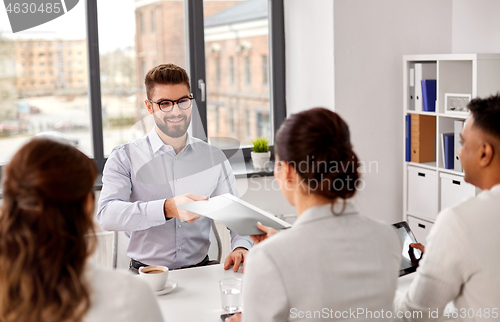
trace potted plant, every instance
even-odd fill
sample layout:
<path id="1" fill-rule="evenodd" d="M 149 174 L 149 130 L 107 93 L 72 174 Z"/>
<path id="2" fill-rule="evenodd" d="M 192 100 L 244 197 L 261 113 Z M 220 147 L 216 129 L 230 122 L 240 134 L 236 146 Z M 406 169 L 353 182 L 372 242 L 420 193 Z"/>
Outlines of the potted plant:
<path id="1" fill-rule="evenodd" d="M 265 137 L 261 137 L 254 140 L 256 141 L 252 140 L 253 145 L 251 154 L 252 162 L 253 160 L 253 165 L 255 169 L 263 169 L 268 167 L 269 162 L 271 153 L 270 154 L 268 141 Z"/>

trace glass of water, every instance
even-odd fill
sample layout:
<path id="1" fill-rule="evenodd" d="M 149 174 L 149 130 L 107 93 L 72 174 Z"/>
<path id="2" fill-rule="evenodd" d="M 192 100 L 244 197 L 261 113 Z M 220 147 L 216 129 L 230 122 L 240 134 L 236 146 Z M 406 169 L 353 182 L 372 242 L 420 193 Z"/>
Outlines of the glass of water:
<path id="1" fill-rule="evenodd" d="M 220 280 L 221 298 L 222 308 L 224 311 L 232 313 L 241 311 L 242 306 L 241 299 L 242 284 L 242 280 L 237 278 L 228 278 Z"/>

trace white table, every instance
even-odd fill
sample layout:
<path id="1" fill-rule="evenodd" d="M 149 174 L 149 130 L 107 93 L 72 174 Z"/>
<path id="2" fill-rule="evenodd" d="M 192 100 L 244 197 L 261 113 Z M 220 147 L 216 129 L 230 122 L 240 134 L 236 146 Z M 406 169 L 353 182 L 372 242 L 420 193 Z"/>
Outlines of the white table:
<path id="1" fill-rule="evenodd" d="M 169 271 L 169 279 L 178 283 L 178 287 L 170 293 L 162 296 L 157 297 L 165 322 L 185 322 L 201 321 L 212 322 L 221 321 L 220 316 L 223 312 L 221 305 L 221 299 L 219 283 L 221 279 L 234 277 L 238 278 L 242 278 L 241 267 L 239 272 L 235 273 L 231 269 L 227 271 L 223 269 L 223 264 L 179 270 Z"/>
<path id="2" fill-rule="evenodd" d="M 191 322 L 196 321 L 217 322 L 221 321 L 220 316 L 223 312 L 221 305 L 221 300 L 219 282 L 221 279 L 234 277 L 239 278 L 243 278 L 241 271 L 235 273 L 231 270 L 224 270 L 222 264 L 202 267 L 194 268 L 173 271 L 169 272 L 169 280 L 177 281 L 178 287 L 172 292 L 162 296 L 158 296 L 157 299 L 164 318 L 166 322 Z M 408 289 L 415 274 L 409 274 L 398 279 L 398 287 L 397 292 L 403 292 Z"/>

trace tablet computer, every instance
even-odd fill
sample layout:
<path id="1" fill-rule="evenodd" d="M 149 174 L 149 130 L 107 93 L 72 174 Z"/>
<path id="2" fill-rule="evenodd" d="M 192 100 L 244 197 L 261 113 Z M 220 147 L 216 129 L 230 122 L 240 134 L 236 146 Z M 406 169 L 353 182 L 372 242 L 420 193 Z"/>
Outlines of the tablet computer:
<path id="1" fill-rule="evenodd" d="M 420 250 L 410 247 L 410 243 L 417 243 L 417 242 L 407 222 L 403 221 L 398 223 L 393 224 L 396 228 L 403 245 L 402 255 L 402 259 L 399 277 L 415 272 L 418 266 L 418 263 L 422 256 L 422 252 Z"/>

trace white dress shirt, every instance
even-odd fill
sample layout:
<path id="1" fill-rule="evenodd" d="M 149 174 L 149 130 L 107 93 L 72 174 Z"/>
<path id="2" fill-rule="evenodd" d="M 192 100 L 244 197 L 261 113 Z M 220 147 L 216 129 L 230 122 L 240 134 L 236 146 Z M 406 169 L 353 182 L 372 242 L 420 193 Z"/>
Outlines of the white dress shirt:
<path id="1" fill-rule="evenodd" d="M 443 310 L 448 302 L 453 301 L 457 311 L 456 320 L 461 321 L 500 321 L 500 184 L 490 190 L 481 192 L 477 197 L 469 199 L 458 205 L 444 210 L 439 214 L 436 221 L 427 238 L 425 253 L 410 287 L 407 292 L 396 298 L 395 303 L 395 311 L 422 311 L 422 318 L 401 318 L 400 321 L 434 321 L 438 319 L 429 316 L 429 310 L 434 312 L 439 309 L 439 317 L 443 316 Z M 493 309 L 497 312 L 495 316 Z"/>
<path id="2" fill-rule="evenodd" d="M 145 282 L 141 281 L 139 276 L 135 276 L 127 272 L 123 272 L 107 270 L 89 266 L 85 276 L 91 285 L 91 305 L 87 314 L 84 319 L 85 322 L 107 322 L 111 321 L 130 322 L 160 322 L 164 321 L 156 299 L 150 288 Z"/>
<path id="3" fill-rule="evenodd" d="M 388 321 L 375 318 L 382 310 L 392 312 L 392 305 L 397 283 L 401 259 L 401 242 L 394 228 L 360 215 L 350 203 L 343 214 L 337 217 L 332 213 L 330 205 L 318 206 L 309 208 L 296 220 L 291 229 L 282 231 L 257 245 L 248 254 L 243 283 L 243 322 L 288 321 L 312 321 L 335 320 L 340 316 L 342 320 L 365 321 Z M 357 313 L 365 309 L 365 314 L 353 316 L 352 312 Z"/>
<path id="4" fill-rule="evenodd" d="M 165 199 L 188 193 L 211 197 L 227 193 L 238 196 L 231 167 L 221 150 L 211 146 L 201 140 L 188 136 L 185 148 L 176 154 L 172 147 L 163 143 L 154 127 L 148 136 L 114 148 L 107 161 L 103 173 L 103 187 L 100 195 L 97 218 L 103 229 L 118 231 L 126 231 L 130 239 L 127 253 L 129 257 L 149 265 L 162 265 L 173 269 L 198 263 L 206 257 L 210 243 L 209 238 L 212 220 L 206 217 L 202 217 L 191 223 L 183 222 L 175 218 L 166 220 L 164 213 Z M 232 249 L 239 247 L 250 249 L 253 243 L 248 236 L 243 237 L 231 232 L 232 242 Z"/>

